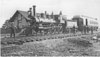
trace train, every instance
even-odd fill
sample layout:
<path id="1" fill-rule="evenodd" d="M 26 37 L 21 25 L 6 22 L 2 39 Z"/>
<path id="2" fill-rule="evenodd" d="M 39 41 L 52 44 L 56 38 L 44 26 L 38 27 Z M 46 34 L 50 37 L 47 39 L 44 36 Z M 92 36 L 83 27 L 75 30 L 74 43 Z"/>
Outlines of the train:
<path id="1" fill-rule="evenodd" d="M 37 34 L 42 34 L 44 35 L 49 34 L 64 33 L 74 33 L 78 32 L 85 33 L 85 34 L 90 32 L 90 30 L 93 34 L 93 31 L 97 31 L 98 27 L 98 23 L 97 18 L 88 17 L 88 16 L 79 15 L 73 16 L 74 17 L 69 20 L 65 14 L 64 16 L 60 10 L 59 14 L 54 14 L 53 12 L 50 14 L 46 13 L 48 12 L 46 11 L 43 13 L 37 13 L 36 11 L 36 7 L 34 4 L 33 8 L 33 12 L 31 7 L 29 10 L 29 11 L 26 12 L 22 11 L 18 11 L 10 18 L 9 22 L 12 22 L 14 26 L 16 26 L 18 31 L 19 28 L 19 32 L 18 33 L 26 35 L 31 35 L 29 34 L 33 35 L 34 33 Z"/>
<path id="2" fill-rule="evenodd" d="M 63 15 L 61 11 L 60 12 L 59 14 L 53 14 L 53 11 L 51 15 L 47 14 L 46 10 L 45 13 L 37 14 L 35 12 L 35 6 L 33 6 L 33 10 L 34 16 L 33 14 L 35 22 L 31 22 L 33 23 L 37 23 L 35 25 L 31 24 L 34 26 L 37 26 L 37 28 L 33 30 L 41 31 L 39 32 L 43 34 L 44 32 L 45 34 L 52 33 L 74 33 L 78 32 L 85 33 L 85 34 L 90 32 L 90 30 L 92 34 L 94 32 L 92 31 L 97 31 L 98 27 L 98 23 L 97 18 L 87 17 L 89 16 L 80 15 L 72 16 L 74 17 L 70 20 L 68 20 L 66 15 Z M 31 13 L 31 9 L 29 12 Z"/>

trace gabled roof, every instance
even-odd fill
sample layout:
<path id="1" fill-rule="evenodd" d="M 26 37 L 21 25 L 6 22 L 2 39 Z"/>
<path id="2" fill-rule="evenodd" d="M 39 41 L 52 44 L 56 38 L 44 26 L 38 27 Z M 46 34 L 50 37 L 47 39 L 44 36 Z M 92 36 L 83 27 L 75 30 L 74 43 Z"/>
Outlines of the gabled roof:
<path id="1" fill-rule="evenodd" d="M 22 11 L 18 10 L 18 12 L 24 16 L 27 20 L 29 20 L 31 19 L 27 16 L 29 15 L 28 12 L 24 11 Z"/>
<path id="2" fill-rule="evenodd" d="M 30 20 L 30 18 L 28 16 L 28 12 L 19 10 L 17 10 L 10 20 L 11 22 L 14 21 L 15 18 L 13 18 L 17 15 L 15 14 L 21 14 L 26 20 Z"/>

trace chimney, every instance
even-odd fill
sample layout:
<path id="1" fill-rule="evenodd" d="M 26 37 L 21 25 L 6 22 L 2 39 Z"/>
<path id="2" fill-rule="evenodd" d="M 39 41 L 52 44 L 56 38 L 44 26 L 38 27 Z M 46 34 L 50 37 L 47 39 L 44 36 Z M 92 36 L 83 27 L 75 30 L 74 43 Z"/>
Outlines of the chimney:
<path id="1" fill-rule="evenodd" d="M 32 16 L 32 8 L 29 9 L 30 13 L 30 16 Z"/>
<path id="2" fill-rule="evenodd" d="M 33 16 L 37 15 L 36 14 L 36 8 L 35 10 L 36 6 L 34 4 L 33 6 Z"/>
<path id="3" fill-rule="evenodd" d="M 32 15 L 32 10 L 31 12 L 32 8 L 29 8 L 28 13 L 28 17 L 31 17 Z"/>

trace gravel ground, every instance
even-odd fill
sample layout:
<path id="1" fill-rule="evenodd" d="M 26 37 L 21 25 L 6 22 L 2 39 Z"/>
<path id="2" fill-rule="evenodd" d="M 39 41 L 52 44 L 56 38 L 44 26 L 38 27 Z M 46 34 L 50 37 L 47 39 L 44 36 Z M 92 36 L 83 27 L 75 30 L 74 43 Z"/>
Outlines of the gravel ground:
<path id="1" fill-rule="evenodd" d="M 85 40 L 88 38 L 67 38 L 63 39 L 52 39 L 41 41 L 34 42 L 24 43 L 23 45 L 17 46 L 6 47 L 1 49 L 1 55 L 4 56 L 100 56 L 100 42 L 95 43 L 91 43 L 89 40 Z"/>

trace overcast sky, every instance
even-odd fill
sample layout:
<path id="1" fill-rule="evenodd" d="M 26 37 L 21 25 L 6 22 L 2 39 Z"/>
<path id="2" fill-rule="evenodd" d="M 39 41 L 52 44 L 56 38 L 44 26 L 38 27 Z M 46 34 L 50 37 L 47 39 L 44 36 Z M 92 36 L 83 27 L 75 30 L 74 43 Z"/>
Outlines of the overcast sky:
<path id="1" fill-rule="evenodd" d="M 55 14 L 58 14 L 60 10 L 61 11 L 62 11 L 63 14 L 68 16 L 69 19 L 70 16 L 77 15 L 84 15 L 96 18 L 98 18 L 98 22 L 100 22 L 100 0 L 0 0 L 0 28 L 5 21 L 6 20 L 10 18 L 11 16 L 12 18 L 12 16 L 16 11 L 17 10 L 29 11 L 27 10 L 34 5 L 38 6 L 36 8 L 36 12 L 41 12 L 39 13 L 46 11 L 51 14 L 52 10 Z"/>

